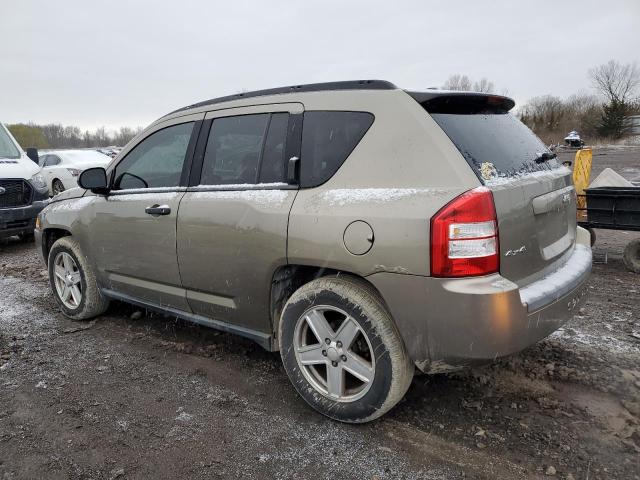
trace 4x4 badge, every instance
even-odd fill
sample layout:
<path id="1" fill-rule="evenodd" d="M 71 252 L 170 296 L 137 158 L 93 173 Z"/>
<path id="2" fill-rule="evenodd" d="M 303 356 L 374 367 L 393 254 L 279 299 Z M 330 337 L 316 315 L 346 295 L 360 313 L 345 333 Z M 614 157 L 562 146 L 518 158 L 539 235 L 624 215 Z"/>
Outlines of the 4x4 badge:
<path id="1" fill-rule="evenodd" d="M 517 255 L 526 251 L 526 246 L 522 245 L 520 248 L 512 250 L 508 250 L 505 254 L 505 256 L 513 256 Z"/>

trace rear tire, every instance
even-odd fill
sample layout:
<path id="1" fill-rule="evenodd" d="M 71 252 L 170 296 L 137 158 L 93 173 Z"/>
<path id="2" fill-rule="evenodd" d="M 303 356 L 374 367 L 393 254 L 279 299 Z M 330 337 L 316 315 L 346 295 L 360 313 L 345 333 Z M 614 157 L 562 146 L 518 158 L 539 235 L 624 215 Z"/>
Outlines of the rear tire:
<path id="1" fill-rule="evenodd" d="M 54 179 L 52 183 L 52 192 L 53 196 L 54 196 L 65 191 L 65 187 L 59 179 Z"/>
<path id="2" fill-rule="evenodd" d="M 623 258 L 624 263 L 629 270 L 636 273 L 640 273 L 640 239 L 630 241 L 624 249 Z"/>
<path id="3" fill-rule="evenodd" d="M 353 277 L 338 276 L 321 278 L 304 285 L 293 294 L 283 309 L 279 331 L 280 352 L 285 369 L 293 385 L 306 402 L 320 413 L 336 420 L 351 423 L 364 423 L 380 417 L 400 401 L 406 392 L 413 378 L 414 368 L 393 320 L 376 291 L 363 281 Z"/>
<path id="4" fill-rule="evenodd" d="M 53 294 L 63 313 L 68 317 L 75 320 L 86 320 L 101 314 L 107 310 L 109 302 L 101 293 L 98 287 L 94 270 L 81 250 L 79 244 L 73 237 L 67 236 L 59 239 L 53 244 L 48 257 L 48 268 L 50 282 Z"/>

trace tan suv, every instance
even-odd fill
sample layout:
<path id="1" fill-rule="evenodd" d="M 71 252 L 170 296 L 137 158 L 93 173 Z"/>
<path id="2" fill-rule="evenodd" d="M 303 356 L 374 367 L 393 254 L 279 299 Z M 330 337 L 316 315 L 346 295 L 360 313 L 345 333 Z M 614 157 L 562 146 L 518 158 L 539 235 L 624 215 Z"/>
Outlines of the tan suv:
<path id="1" fill-rule="evenodd" d="M 531 131 L 509 112 L 515 103 L 509 98 L 487 94 L 436 91 L 409 92 L 383 81 L 350 81 L 273 89 L 230 96 L 192 105 L 160 118 L 123 149 L 107 169 L 87 169 L 78 180 L 82 188 L 58 194 L 40 216 L 36 236 L 48 267 L 54 295 L 65 315 L 80 320 L 102 314 L 113 298 L 247 337 L 269 350 L 280 351 L 286 371 L 298 392 L 311 406 L 329 417 L 348 422 L 365 422 L 380 416 L 403 398 L 416 367 L 424 372 L 445 372 L 484 362 L 519 351 L 551 333 L 571 317 L 582 302 L 592 260 L 588 232 L 576 227 L 576 199 L 569 172 Z"/>

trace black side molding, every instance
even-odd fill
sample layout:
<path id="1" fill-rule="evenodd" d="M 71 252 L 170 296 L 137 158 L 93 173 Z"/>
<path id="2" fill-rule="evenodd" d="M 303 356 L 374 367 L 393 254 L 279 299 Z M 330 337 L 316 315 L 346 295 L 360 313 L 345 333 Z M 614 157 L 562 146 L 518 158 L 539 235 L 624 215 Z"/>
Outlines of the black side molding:
<path id="1" fill-rule="evenodd" d="M 245 337 L 255 342 L 267 351 L 276 351 L 276 346 L 271 335 L 258 331 L 239 326 L 222 321 L 208 318 L 203 316 L 186 312 L 170 307 L 157 305 L 153 303 L 141 300 L 125 294 L 120 293 L 110 289 L 101 289 L 101 293 L 105 296 L 109 298 L 125 302 L 139 307 L 148 309 L 170 317 L 175 317 L 211 328 Z"/>

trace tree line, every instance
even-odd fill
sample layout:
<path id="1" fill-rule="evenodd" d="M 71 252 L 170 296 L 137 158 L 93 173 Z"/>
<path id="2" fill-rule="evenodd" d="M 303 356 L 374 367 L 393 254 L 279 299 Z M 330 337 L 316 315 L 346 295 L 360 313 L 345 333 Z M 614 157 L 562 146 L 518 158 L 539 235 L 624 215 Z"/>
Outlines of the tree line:
<path id="1" fill-rule="evenodd" d="M 622 64 L 612 59 L 607 63 L 588 70 L 588 76 L 594 93 L 576 93 L 564 99 L 553 95 L 545 95 L 532 98 L 515 112 L 522 121 L 547 143 L 561 143 L 564 137 L 572 130 L 576 130 L 589 142 L 596 140 L 617 140 L 628 134 L 631 128 L 629 116 L 640 114 L 640 70 L 636 64 Z M 494 83 L 484 78 L 475 82 L 465 75 L 456 74 L 449 77 L 442 88 L 452 90 L 495 93 Z"/>
<path id="2" fill-rule="evenodd" d="M 34 147 L 41 149 L 78 148 L 92 148 L 112 146 L 123 146 L 142 131 L 142 127 L 133 128 L 129 127 L 122 127 L 117 130 L 109 131 L 104 127 L 100 127 L 92 131 L 88 130 L 82 130 L 76 126 L 65 126 L 61 124 L 50 124 L 40 125 L 33 123 L 19 123 L 6 125 L 9 130 L 23 148 Z"/>

